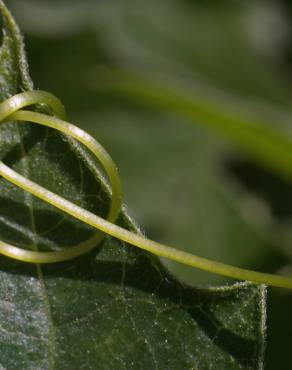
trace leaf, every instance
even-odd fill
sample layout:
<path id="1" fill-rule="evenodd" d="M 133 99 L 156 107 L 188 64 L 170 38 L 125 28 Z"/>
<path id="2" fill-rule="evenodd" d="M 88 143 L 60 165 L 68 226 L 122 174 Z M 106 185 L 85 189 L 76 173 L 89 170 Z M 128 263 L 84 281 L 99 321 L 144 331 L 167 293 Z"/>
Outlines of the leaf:
<path id="1" fill-rule="evenodd" d="M 18 263 L 4 257 L 0 257 L 0 313 L 1 317 L 0 355 L 1 367 L 8 369 L 198 369 L 262 369 L 265 329 L 265 287 L 245 283 L 239 283 L 228 287 L 204 289 L 191 288 L 180 283 L 167 272 L 156 258 L 107 236 L 104 243 L 91 253 L 76 260 L 61 264 L 45 266 Z M 104 215 L 109 207 L 109 196 L 96 164 L 82 147 L 55 132 L 25 123 L 10 123 L 1 125 L 0 138 L 0 159 L 15 169 L 37 182 L 96 213 Z M 45 250 L 55 250 L 79 243 L 86 240 L 96 232 L 92 229 L 21 191 L 2 179 L 0 185 L 0 232 L 1 238 L 26 248 Z M 19 91 L 32 88 L 27 72 L 22 40 L 17 27 L 1 0 L 0 7 L 4 20 L 4 38 L 1 53 L 1 101 Z M 124 210 L 118 224 L 140 232 Z"/>

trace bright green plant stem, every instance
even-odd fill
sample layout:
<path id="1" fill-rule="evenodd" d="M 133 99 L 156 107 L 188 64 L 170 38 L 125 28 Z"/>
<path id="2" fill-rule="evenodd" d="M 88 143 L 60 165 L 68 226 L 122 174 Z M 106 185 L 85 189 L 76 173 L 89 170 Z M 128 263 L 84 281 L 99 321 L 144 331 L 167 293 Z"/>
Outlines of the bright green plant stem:
<path id="1" fill-rule="evenodd" d="M 87 224 L 101 231 L 104 235 L 108 234 L 123 241 L 162 257 L 168 258 L 181 263 L 215 273 L 238 279 L 292 289 L 292 278 L 277 275 L 267 274 L 239 268 L 193 255 L 156 242 L 122 228 L 114 223 L 120 211 L 122 203 L 121 186 L 117 168 L 108 154 L 96 140 L 79 128 L 63 120 L 65 114 L 61 102 L 51 94 L 39 91 L 34 91 L 16 95 L 0 105 L 0 123 L 8 120 L 32 122 L 55 129 L 74 138 L 84 145 L 98 158 L 107 174 L 112 188 L 112 202 L 107 220 L 100 217 L 82 208 L 33 182 L 19 174 L 0 161 L 0 175 L 12 183 L 35 196 Z M 48 263 L 59 262 L 71 259 L 87 252 L 97 245 L 92 243 L 85 243 L 65 250 L 50 252 L 31 251 L 14 246 L 4 242 L 0 241 L 0 253 L 12 258 L 22 261 L 36 263 Z M 51 116 L 21 109 L 32 104 L 48 104 L 56 116 Z"/>

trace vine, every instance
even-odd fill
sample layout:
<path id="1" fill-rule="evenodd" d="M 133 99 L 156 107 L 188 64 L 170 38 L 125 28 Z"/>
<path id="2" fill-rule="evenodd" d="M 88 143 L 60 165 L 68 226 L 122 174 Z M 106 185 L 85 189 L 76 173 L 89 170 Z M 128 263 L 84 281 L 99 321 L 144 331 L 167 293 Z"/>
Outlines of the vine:
<path id="1" fill-rule="evenodd" d="M 18 94 L 0 104 L 0 123 L 8 121 L 21 121 L 30 122 L 52 128 L 76 139 L 90 150 L 100 162 L 108 177 L 112 189 L 111 206 L 106 220 L 82 208 L 22 176 L 0 161 L 0 175 L 15 185 L 81 221 L 101 231 L 101 232 L 86 242 L 61 251 L 44 252 L 28 250 L 0 241 L 0 253 L 8 257 L 21 261 L 35 263 L 54 263 L 69 260 L 88 252 L 97 246 L 107 234 L 153 254 L 163 257 L 194 267 L 214 273 L 237 279 L 279 287 L 292 289 L 292 278 L 244 269 L 190 254 L 151 240 L 127 230 L 115 224 L 122 206 L 122 188 L 117 168 L 110 156 L 102 146 L 92 137 L 81 129 L 65 121 L 65 110 L 60 100 L 50 93 L 39 91 L 31 91 Z M 53 115 L 45 114 L 22 109 L 37 104 L 46 104 L 52 109 Z"/>

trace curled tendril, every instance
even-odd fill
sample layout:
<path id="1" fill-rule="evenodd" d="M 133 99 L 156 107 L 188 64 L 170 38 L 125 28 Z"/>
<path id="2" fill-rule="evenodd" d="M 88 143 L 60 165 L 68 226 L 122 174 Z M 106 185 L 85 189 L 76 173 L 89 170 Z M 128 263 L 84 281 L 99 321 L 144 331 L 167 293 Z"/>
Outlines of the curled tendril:
<path id="1" fill-rule="evenodd" d="M 122 204 L 122 197 L 121 184 L 117 168 L 110 156 L 100 144 L 88 134 L 79 128 L 65 121 L 65 112 L 62 104 L 59 99 L 49 93 L 41 91 L 30 91 L 13 96 L 0 104 L 0 123 L 7 121 L 23 121 L 35 123 L 55 129 L 79 141 L 95 155 L 102 165 L 108 177 L 112 189 L 111 206 L 106 220 L 82 208 L 33 182 L 19 174 L 0 161 L 0 175 L 15 185 L 83 222 L 101 231 L 97 235 L 86 242 L 65 250 L 48 252 L 26 250 L 0 241 L 0 253 L 4 255 L 21 261 L 35 263 L 52 263 L 66 261 L 88 252 L 94 248 L 102 239 L 107 234 L 154 254 L 163 257 L 191 266 L 214 273 L 242 280 L 246 280 L 258 283 L 263 283 L 268 285 L 292 289 L 292 278 L 248 270 L 225 264 L 197 256 L 153 241 L 125 229 L 115 224 L 117 218 L 120 212 Z M 25 110 L 23 108 L 38 104 L 47 104 L 52 110 L 53 116 Z"/>

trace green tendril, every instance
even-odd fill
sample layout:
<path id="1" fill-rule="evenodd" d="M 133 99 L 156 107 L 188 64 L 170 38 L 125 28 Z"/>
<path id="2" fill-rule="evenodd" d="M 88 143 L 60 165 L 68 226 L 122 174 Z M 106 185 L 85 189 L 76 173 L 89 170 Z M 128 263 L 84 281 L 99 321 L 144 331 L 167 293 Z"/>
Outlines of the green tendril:
<path id="1" fill-rule="evenodd" d="M 292 289 L 292 278 L 248 270 L 225 264 L 190 254 L 148 239 L 143 236 L 127 230 L 115 224 L 122 207 L 122 193 L 121 184 L 117 168 L 110 156 L 98 142 L 88 134 L 79 128 L 65 121 L 65 111 L 61 102 L 56 97 L 49 93 L 40 91 L 32 91 L 16 95 L 8 99 L 0 105 L 0 123 L 11 121 L 31 122 L 55 129 L 77 140 L 90 150 L 100 162 L 110 182 L 112 193 L 110 209 L 106 220 L 82 208 L 20 175 L 0 161 L 0 175 L 15 185 L 81 221 L 101 231 L 92 238 L 83 243 L 61 251 L 43 252 L 26 250 L 0 241 L 0 253 L 20 261 L 35 263 L 52 263 L 66 261 L 86 253 L 96 247 L 107 234 L 139 248 L 160 256 L 194 267 L 214 273 L 237 279 L 279 287 Z M 50 107 L 54 115 L 52 116 L 31 111 L 23 110 L 23 108 L 37 104 L 44 104 Z"/>

